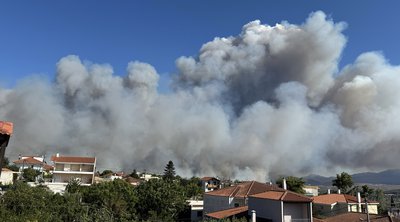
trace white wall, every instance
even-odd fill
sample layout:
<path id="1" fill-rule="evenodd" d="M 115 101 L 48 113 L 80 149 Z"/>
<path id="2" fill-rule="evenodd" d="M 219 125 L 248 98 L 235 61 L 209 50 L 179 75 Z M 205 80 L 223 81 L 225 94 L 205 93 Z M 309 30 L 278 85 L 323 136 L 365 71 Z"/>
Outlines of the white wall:
<path id="1" fill-rule="evenodd" d="M 282 221 L 281 212 L 281 201 L 271 200 L 259 198 L 251 197 L 249 197 L 248 201 L 249 211 L 247 212 L 251 213 L 252 210 L 255 210 L 258 218 L 269 219 L 270 219 L 274 222 L 280 222 Z"/>
<path id="2" fill-rule="evenodd" d="M 292 220 L 295 219 L 310 219 L 309 206 L 311 204 L 307 203 L 285 203 L 284 201 L 283 206 L 283 213 L 284 217 L 289 217 L 289 215 Z"/>
<path id="3" fill-rule="evenodd" d="M 1 174 L 0 181 L 2 185 L 6 185 L 14 183 L 13 182 L 13 171 L 2 171 Z"/>

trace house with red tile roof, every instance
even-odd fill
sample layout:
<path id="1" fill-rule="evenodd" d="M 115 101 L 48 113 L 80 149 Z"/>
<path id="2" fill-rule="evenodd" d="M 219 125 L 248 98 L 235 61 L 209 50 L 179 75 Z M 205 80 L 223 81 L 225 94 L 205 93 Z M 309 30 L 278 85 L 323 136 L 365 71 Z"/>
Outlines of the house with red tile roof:
<path id="1" fill-rule="evenodd" d="M 260 183 L 255 181 L 240 183 L 238 185 L 207 193 L 204 196 L 204 200 L 205 216 L 208 218 L 219 219 L 237 217 L 235 218 L 243 217 L 250 218 L 253 210 L 257 221 L 308 221 L 312 222 L 312 199 L 306 196 L 299 194 L 277 187 L 276 185 Z M 226 204 L 226 201 L 231 201 L 230 205 Z"/>
<path id="2" fill-rule="evenodd" d="M 204 177 L 200 179 L 201 181 L 202 188 L 203 192 L 208 192 L 216 190 L 220 188 L 220 180 L 218 178 L 212 177 Z"/>
<path id="3" fill-rule="evenodd" d="M 24 169 L 31 168 L 40 172 L 46 171 L 50 171 L 52 170 L 52 166 L 48 165 L 44 160 L 44 157 L 40 156 L 20 156 L 18 160 L 13 161 L 14 164 L 18 167 L 19 167 L 19 172 L 22 172 Z"/>
<path id="4" fill-rule="evenodd" d="M 57 155 L 50 157 L 54 164 L 53 178 L 52 182 L 55 183 L 68 184 L 69 181 L 76 179 L 80 181 L 82 185 L 89 185 L 94 183 L 94 178 L 96 166 L 96 157 L 87 157 L 65 156 L 60 156 L 58 153 Z"/>
<path id="5" fill-rule="evenodd" d="M 248 203 L 249 212 L 254 210 L 256 213 L 256 217 L 257 221 L 277 221 L 281 222 L 285 221 L 307 221 L 312 222 L 312 199 L 304 195 L 299 194 L 288 190 L 280 190 L 276 191 L 268 191 L 261 193 L 250 195 L 248 199 Z"/>
<path id="6" fill-rule="evenodd" d="M 366 203 L 364 198 L 361 198 L 359 192 L 357 197 L 351 195 L 345 194 L 328 194 L 312 197 L 313 201 L 313 214 L 315 215 L 330 216 L 350 212 L 360 212 L 358 213 L 366 212 Z M 368 201 L 368 212 L 371 214 L 378 214 L 378 208 L 379 202 L 373 201 Z"/>
<path id="7" fill-rule="evenodd" d="M 248 204 L 247 200 L 249 195 L 252 195 L 268 191 L 278 191 L 283 189 L 275 185 L 266 184 L 255 181 L 249 181 L 247 182 L 243 182 L 239 184 L 232 186 L 205 193 L 204 194 L 204 214 L 212 213 L 212 212 L 224 210 L 236 207 L 247 206 Z"/>

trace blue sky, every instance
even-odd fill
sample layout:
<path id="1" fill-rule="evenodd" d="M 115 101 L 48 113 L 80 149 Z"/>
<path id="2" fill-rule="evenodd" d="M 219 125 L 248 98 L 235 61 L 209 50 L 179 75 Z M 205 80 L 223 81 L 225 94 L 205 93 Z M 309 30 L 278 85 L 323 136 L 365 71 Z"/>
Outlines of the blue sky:
<path id="1" fill-rule="evenodd" d="M 107 63 L 112 65 L 117 75 L 124 75 L 127 63 L 134 60 L 150 63 L 167 79 L 169 74 L 175 72 L 175 60 L 182 55 L 189 56 L 195 55 L 203 44 L 214 38 L 239 34 L 242 26 L 252 20 L 259 19 L 264 24 L 273 25 L 284 20 L 297 24 L 303 23 L 310 13 L 317 10 L 322 10 L 336 22 L 343 21 L 349 24 L 344 33 L 348 38 L 347 46 L 342 56 L 341 66 L 352 62 L 360 53 L 375 50 L 382 51 L 390 63 L 397 65 L 400 61 L 398 40 L 400 36 L 399 22 L 400 18 L 400 1 L 324 1 L 320 0 L 276 1 L 153 1 L 42 1 L 0 0 L 0 87 L 13 88 L 21 78 L 34 74 L 39 74 L 50 81 L 54 80 L 55 65 L 60 58 L 70 54 L 78 55 L 83 60 L 87 60 L 97 63 Z"/>

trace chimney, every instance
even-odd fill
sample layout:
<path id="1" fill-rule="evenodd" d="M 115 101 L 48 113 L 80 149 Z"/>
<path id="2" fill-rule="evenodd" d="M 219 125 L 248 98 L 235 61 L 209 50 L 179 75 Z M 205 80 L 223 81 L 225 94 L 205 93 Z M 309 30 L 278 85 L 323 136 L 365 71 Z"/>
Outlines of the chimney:
<path id="1" fill-rule="evenodd" d="M 250 218 L 252 218 L 251 221 L 252 222 L 256 222 L 256 212 L 257 211 L 253 210 L 251 212 L 252 217 Z"/>
<path id="2" fill-rule="evenodd" d="M 338 194 L 341 194 L 341 190 L 339 188 L 338 190 Z"/>
<path id="3" fill-rule="evenodd" d="M 56 153 L 56 157 L 59 157 L 59 153 Z"/>
<path id="4" fill-rule="evenodd" d="M 331 194 L 331 190 L 329 189 L 328 188 L 327 194 Z"/>
<path id="5" fill-rule="evenodd" d="M 286 180 L 284 177 L 282 182 L 283 184 L 283 189 L 286 190 L 287 190 L 287 185 Z"/>
<path id="6" fill-rule="evenodd" d="M 362 213 L 360 212 L 362 212 L 361 209 L 361 197 L 360 192 L 357 192 L 357 198 L 358 208 L 358 212 Z"/>

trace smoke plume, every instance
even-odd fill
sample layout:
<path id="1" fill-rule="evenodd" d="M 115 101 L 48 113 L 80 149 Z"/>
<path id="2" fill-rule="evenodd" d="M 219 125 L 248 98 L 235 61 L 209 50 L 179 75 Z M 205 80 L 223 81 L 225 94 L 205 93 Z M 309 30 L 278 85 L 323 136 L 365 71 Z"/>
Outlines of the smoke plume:
<path id="1" fill-rule="evenodd" d="M 14 122 L 15 132 L 7 151 L 9 156 L 24 154 L 53 154 L 57 152 L 68 155 L 96 155 L 100 168 L 161 171 L 169 159 L 175 162 L 178 173 L 184 176 L 197 175 L 214 175 L 247 179 L 271 179 L 280 174 L 332 173 L 341 170 L 376 170 L 400 167 L 398 160 L 400 153 L 400 101 L 397 96 L 400 85 L 400 67 L 389 64 L 379 52 L 368 52 L 361 55 L 352 63 L 339 70 L 338 63 L 346 43 L 346 38 L 342 33 L 346 23 L 335 23 L 322 12 L 314 12 L 301 26 L 285 22 L 271 26 L 254 21 L 244 25 L 239 35 L 215 39 L 203 45 L 196 57 L 181 57 L 176 60 L 177 73 L 173 75 L 170 93 L 162 94 L 157 91 L 159 75 L 153 66 L 135 60 L 127 65 L 126 76 L 114 75 L 111 65 L 89 63 L 72 54 L 60 59 L 56 66 L 56 77 L 53 84 L 37 77 L 24 78 L 14 89 L 0 89 L 0 119 Z"/>

